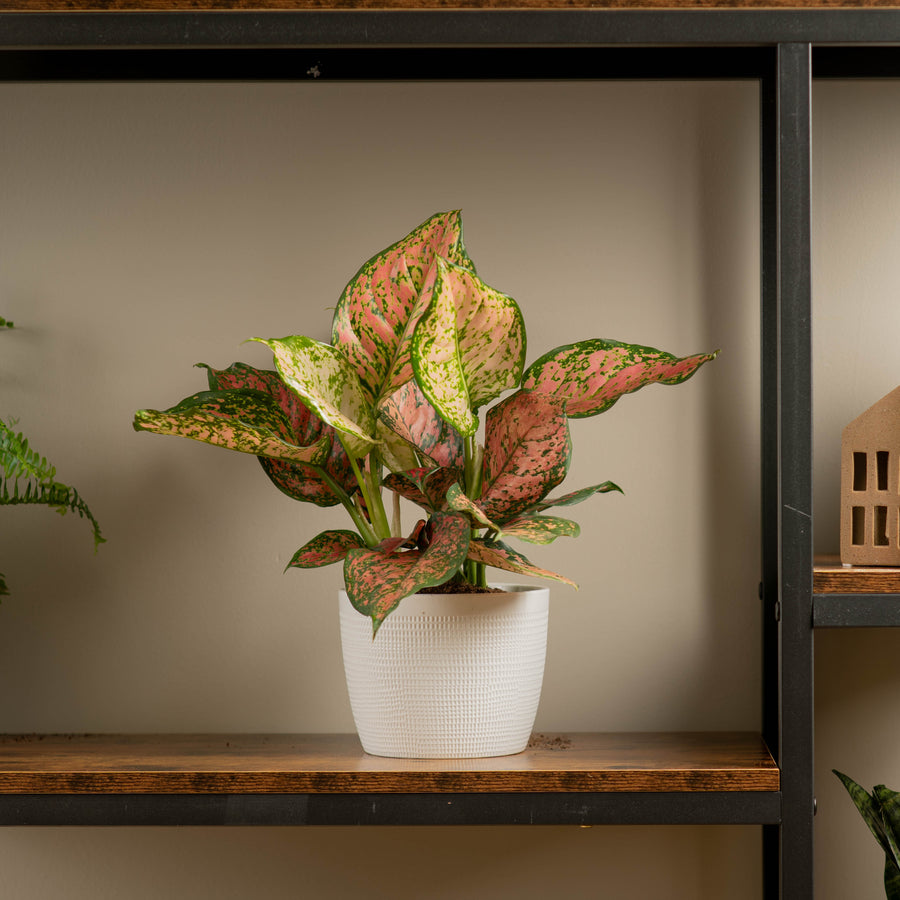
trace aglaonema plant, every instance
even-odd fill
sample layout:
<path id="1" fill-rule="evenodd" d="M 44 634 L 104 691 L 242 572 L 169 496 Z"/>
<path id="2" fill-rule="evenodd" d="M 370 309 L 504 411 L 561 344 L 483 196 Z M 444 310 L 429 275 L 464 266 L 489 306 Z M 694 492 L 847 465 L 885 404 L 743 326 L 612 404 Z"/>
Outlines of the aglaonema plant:
<path id="1" fill-rule="evenodd" d="M 295 553 L 288 567 L 309 568 L 342 562 L 346 589 L 353 606 L 373 621 L 373 633 L 407 594 L 444 585 L 487 587 L 485 567 L 572 583 L 567 577 L 537 566 L 507 542 L 512 538 L 538 545 L 580 533 L 577 523 L 546 511 L 579 503 L 594 495 L 621 489 L 609 480 L 550 498 L 569 470 L 572 450 L 568 418 L 593 416 L 610 408 L 620 397 L 652 383 L 679 384 L 717 354 L 678 357 L 652 348 L 596 338 L 552 349 L 525 369 L 527 331 L 517 302 L 480 280 L 463 244 L 461 213 L 453 211 L 434 215 L 402 239 L 364 263 L 340 295 L 334 311 L 330 344 L 297 334 L 279 339 L 251 338 L 271 348 L 276 370 L 260 370 L 239 362 L 222 371 L 205 365 L 209 388 L 164 411 L 145 409 L 135 413 L 135 429 L 180 436 L 255 455 L 278 488 L 293 498 L 323 506 L 343 505 L 354 528 L 321 532 Z M 424 511 L 412 529 L 405 531 L 400 522 L 400 497 L 418 505 Z"/>
<path id="2" fill-rule="evenodd" d="M 847 776 L 837 771 L 833 770 L 846 789 L 857 808 L 885 855 L 884 883 L 887 900 L 900 900 L 900 793 L 890 790 L 883 785 L 875 786 L 871 794 Z"/>

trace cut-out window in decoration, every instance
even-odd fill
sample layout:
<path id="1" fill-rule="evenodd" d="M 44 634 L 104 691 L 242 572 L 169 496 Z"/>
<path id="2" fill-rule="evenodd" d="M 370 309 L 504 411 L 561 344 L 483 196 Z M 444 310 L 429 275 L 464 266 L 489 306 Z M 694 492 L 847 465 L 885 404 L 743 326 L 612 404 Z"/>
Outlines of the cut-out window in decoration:
<path id="1" fill-rule="evenodd" d="M 889 459 L 890 455 L 888 451 L 877 451 L 876 456 L 877 489 L 881 491 L 888 491 L 888 473 Z"/>
<path id="2" fill-rule="evenodd" d="M 867 486 L 867 454 L 863 452 L 853 452 L 853 491 L 865 491 Z"/>

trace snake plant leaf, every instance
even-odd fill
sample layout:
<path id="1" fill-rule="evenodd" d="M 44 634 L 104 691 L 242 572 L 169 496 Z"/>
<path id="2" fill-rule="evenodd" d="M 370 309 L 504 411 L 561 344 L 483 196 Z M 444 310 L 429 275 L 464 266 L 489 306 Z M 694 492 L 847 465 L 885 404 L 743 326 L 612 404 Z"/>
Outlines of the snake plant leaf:
<path id="1" fill-rule="evenodd" d="M 900 839 L 900 794 L 889 789 L 883 785 L 876 785 L 873 789 L 873 795 L 880 809 L 883 824 L 890 851 L 887 855 L 895 870 L 898 881 L 898 888 L 900 888 Z"/>
<path id="2" fill-rule="evenodd" d="M 479 426 L 476 412 L 482 405 L 496 398 L 504 391 L 518 386 L 524 365 L 526 338 L 524 320 L 516 301 L 486 285 L 472 272 L 439 257 L 436 261 L 436 273 L 427 310 L 417 325 L 412 340 L 412 362 L 416 380 L 425 395 L 444 419 L 464 436 L 472 436 Z"/>
<path id="3" fill-rule="evenodd" d="M 610 481 L 606 481 L 600 484 L 577 490 L 556 498 L 546 498 L 530 506 L 526 511 L 530 513 L 542 511 L 552 507 L 575 505 L 582 502 L 597 493 L 619 492 L 624 493 L 621 487 Z"/>
<path id="4" fill-rule="evenodd" d="M 886 854 L 890 854 L 890 848 L 885 831 L 885 827 L 877 800 L 862 787 L 850 778 L 836 770 L 832 770 L 843 784 L 862 817 L 882 849 Z"/>
<path id="5" fill-rule="evenodd" d="M 549 544 L 561 536 L 578 537 L 580 533 L 580 527 L 573 521 L 553 516 L 529 515 L 519 517 L 503 526 L 503 537 L 515 537 L 534 544 Z"/>
<path id="6" fill-rule="evenodd" d="M 376 442 L 374 411 L 355 370 L 342 354 L 332 346 L 301 335 L 293 335 L 280 339 L 252 339 L 268 346 L 273 352 L 277 368 L 282 378 L 318 416 L 340 433 L 347 451 L 358 458 L 365 457 Z"/>
<path id="7" fill-rule="evenodd" d="M 374 636 L 387 615 L 406 597 L 422 589 L 439 585 L 450 579 L 466 559 L 471 533 L 466 517 L 456 513 L 436 513 L 430 520 L 430 542 L 426 549 L 403 550 L 391 553 L 378 549 L 354 549 L 349 552 L 344 563 L 344 574 L 347 593 L 354 608 L 372 619 Z"/>
<path id="8" fill-rule="evenodd" d="M 384 485 L 396 493 L 430 512 L 441 511 L 447 509 L 447 494 L 449 489 L 458 484 L 462 476 L 462 470 L 454 467 L 442 467 L 433 469 L 422 468 L 396 473 L 390 473 L 384 479 Z"/>
<path id="9" fill-rule="evenodd" d="M 522 382 L 523 389 L 540 392 L 557 397 L 565 402 L 567 414 L 572 418 L 589 417 L 606 411 L 623 395 L 654 383 L 673 385 L 687 380 L 704 364 L 717 356 L 719 351 L 680 358 L 654 348 L 601 339 L 594 339 L 559 347 L 542 356 L 527 369 Z"/>
<path id="10" fill-rule="evenodd" d="M 258 457 L 263 470 L 276 487 L 291 498 L 325 507 L 335 506 L 341 499 L 336 487 L 349 497 L 359 488 L 342 443 L 332 439 L 328 457 L 320 467 L 262 456 Z M 276 400 L 283 415 L 291 442 L 300 446 L 312 445 L 323 435 L 334 435 L 334 430 L 311 411 L 287 385 L 276 371 L 257 369 L 244 363 L 234 363 L 226 369 L 216 369 L 206 364 L 197 364 L 206 369 L 210 388 L 216 390 L 248 388 L 268 393 Z"/>
<path id="11" fill-rule="evenodd" d="M 473 538 L 469 546 L 468 559 L 503 570 L 526 575 L 540 577 L 561 582 L 577 588 L 577 584 L 566 577 L 552 571 L 540 568 L 531 563 L 526 557 L 512 549 L 502 541 Z"/>
<path id="12" fill-rule="evenodd" d="M 240 389 L 232 391 L 207 391 L 190 396 L 172 408 L 162 411 L 147 409 L 136 411 L 133 428 L 154 433 L 180 436 L 244 453 L 321 466 L 327 459 L 331 445 L 331 435 L 323 434 L 307 447 L 292 443 L 287 422 L 276 400 L 270 395 L 257 390 Z"/>
<path id="13" fill-rule="evenodd" d="M 503 525 L 543 498 L 566 477 L 571 457 L 571 442 L 567 418 L 561 404 L 552 398 L 539 394 L 521 391 L 512 395 L 490 410 L 486 418 L 482 492 L 479 503 L 488 518 Z"/>
<path id="14" fill-rule="evenodd" d="M 359 534 L 348 530 L 332 530 L 323 532 L 308 542 L 296 552 L 286 568 L 313 568 L 325 566 L 344 560 L 350 550 L 366 546 Z"/>
<path id="15" fill-rule="evenodd" d="M 464 248 L 461 213 L 455 210 L 433 215 L 403 238 L 367 261 L 344 288 L 335 309 L 332 327 L 332 342 L 352 365 L 376 406 L 378 399 L 388 396 L 412 378 L 408 340 L 421 311 L 419 300 L 423 287 L 432 272 L 435 256 L 441 256 L 474 271 L 474 266 Z"/>
<path id="16" fill-rule="evenodd" d="M 451 426 L 442 419 L 414 381 L 409 381 L 382 402 L 378 408 L 379 421 L 385 425 L 401 439 L 440 466 L 463 466 L 463 437 Z M 393 468 L 412 468 L 415 466 L 398 466 Z"/>

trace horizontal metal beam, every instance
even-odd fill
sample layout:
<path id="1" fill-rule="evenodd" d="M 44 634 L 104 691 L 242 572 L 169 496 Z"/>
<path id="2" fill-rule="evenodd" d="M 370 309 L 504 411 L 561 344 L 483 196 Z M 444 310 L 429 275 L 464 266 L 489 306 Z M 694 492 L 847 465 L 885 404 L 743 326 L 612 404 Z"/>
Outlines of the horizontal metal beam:
<path id="1" fill-rule="evenodd" d="M 779 824 L 781 817 L 781 794 L 776 792 L 560 793 L 381 794 L 123 795 L 0 795 L 0 825 L 84 826 L 171 825 L 218 826 L 282 825 L 286 826 L 403 825 L 566 825 L 643 824 Z"/>
<path id="2" fill-rule="evenodd" d="M 443 46 L 566 45 L 771 45 L 788 42 L 831 43 L 900 43 L 900 9 L 752 9 L 626 10 L 620 9 L 508 10 L 327 10 L 273 11 L 0 13 L 0 47 L 277 47 L 378 46 L 417 45 Z"/>
<path id="3" fill-rule="evenodd" d="M 814 595 L 813 602 L 813 624 L 815 628 L 856 627 L 900 627 L 900 597 L 895 595 L 855 594 L 830 594 Z"/>

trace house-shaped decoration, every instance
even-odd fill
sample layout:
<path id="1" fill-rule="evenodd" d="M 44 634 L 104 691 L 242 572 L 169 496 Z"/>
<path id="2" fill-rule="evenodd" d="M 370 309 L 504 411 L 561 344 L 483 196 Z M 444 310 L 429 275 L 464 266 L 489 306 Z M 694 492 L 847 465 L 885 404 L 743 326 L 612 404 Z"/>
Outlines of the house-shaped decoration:
<path id="1" fill-rule="evenodd" d="M 888 394 L 845 427 L 842 434 L 841 479 L 841 560 L 843 564 L 875 566 L 900 566 L 900 386 Z"/>

